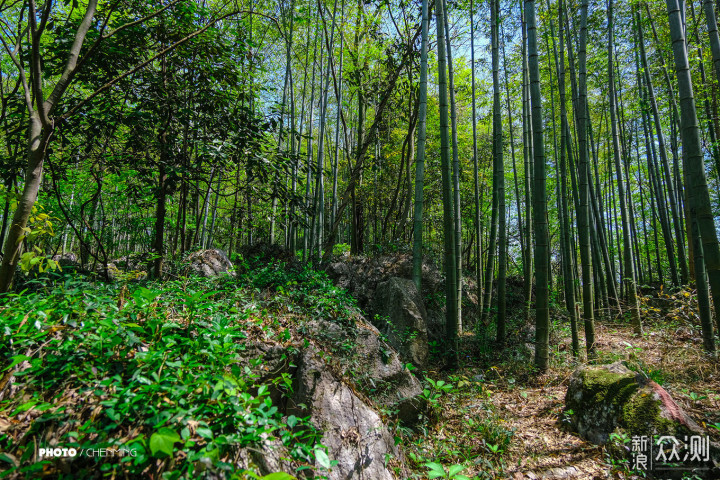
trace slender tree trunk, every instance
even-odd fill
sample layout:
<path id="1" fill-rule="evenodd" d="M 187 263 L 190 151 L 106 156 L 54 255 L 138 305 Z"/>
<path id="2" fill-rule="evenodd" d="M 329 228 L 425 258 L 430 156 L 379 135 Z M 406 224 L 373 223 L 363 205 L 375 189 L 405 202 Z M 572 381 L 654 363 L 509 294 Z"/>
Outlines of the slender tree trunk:
<path id="1" fill-rule="evenodd" d="M 445 39 L 444 26 L 445 12 L 443 6 L 443 0 L 436 0 L 437 23 L 438 53 L 438 75 L 439 93 L 441 156 L 441 166 L 443 198 L 443 218 L 446 289 L 446 339 L 448 343 L 449 360 L 452 365 L 458 365 L 457 327 L 458 323 L 457 314 L 457 298 L 455 237 L 455 226 L 453 211 L 452 168 L 450 158 L 449 118 L 448 105 L 446 59 L 442 38 Z"/>
<path id="2" fill-rule="evenodd" d="M 523 292 L 526 320 L 530 321 L 530 314 L 533 279 L 533 266 L 532 243 L 533 234 L 532 199 L 532 177 L 533 141 L 533 126 L 531 120 L 531 112 L 529 86 L 527 42 L 527 33 L 526 16 L 522 12 L 522 46 L 523 68 L 523 112 L 524 174 L 525 206 L 525 235 L 523 263 L 524 288 Z"/>
<path id="3" fill-rule="evenodd" d="M 558 74 L 558 87 L 560 99 L 561 131 L 560 162 L 560 210 L 562 211 L 561 240 L 562 262 L 564 282 L 564 291 L 567 311 L 570 317 L 573 355 L 577 357 L 580 351 L 578 331 L 578 313 L 575 294 L 575 268 L 573 264 L 573 257 L 571 253 L 570 228 L 567 188 L 566 150 L 570 152 L 568 135 L 570 134 L 567 114 L 565 92 L 565 63 L 563 29 L 563 0 L 558 2 L 559 30 L 559 42 L 560 50 L 559 59 L 556 51 L 555 57 Z"/>
<path id="4" fill-rule="evenodd" d="M 681 21 L 681 13 L 677 0 L 666 0 L 667 5 L 680 102 L 683 150 L 687 152 L 685 167 L 689 182 L 688 195 L 691 211 L 691 221 L 696 223 L 702 245 L 702 252 L 713 299 L 715 306 L 720 305 L 720 251 L 714 219 L 711 207 L 700 140 L 700 130 L 697 117 L 690 72 L 687 57 L 684 34 Z M 703 324 L 704 337 L 712 339 L 712 330 L 707 331 L 708 325 Z M 696 281 L 700 283 L 701 277 L 696 262 Z M 716 307 L 716 321 L 720 321 L 718 317 L 718 310 Z M 694 255 L 698 256 L 700 252 L 696 251 Z M 708 351 L 714 351 L 714 346 Z"/>
<path id="5" fill-rule="evenodd" d="M 515 197 L 517 209 L 517 216 L 518 234 L 521 252 L 521 258 L 524 263 L 525 241 L 523 219 L 521 200 L 517 171 L 515 152 L 514 133 L 510 93 L 507 68 L 507 60 L 505 54 L 504 41 L 502 45 L 505 90 L 506 94 L 506 103 L 508 118 L 508 122 L 510 138 L 510 144 L 514 185 Z M 476 209 L 479 213 L 479 204 Z"/>
<path id="6" fill-rule="evenodd" d="M 484 292 L 484 297 L 481 303 L 481 322 L 487 325 L 492 299 L 492 289 L 494 274 L 495 260 L 497 245 L 498 213 L 499 207 L 498 208 L 499 198 L 497 190 L 498 182 L 496 178 L 497 170 L 493 160 L 493 181 L 491 207 L 491 224 L 488 241 L 488 257 L 485 265 Z"/>
<path id="7" fill-rule="evenodd" d="M 497 182 L 497 186 L 493 189 L 497 191 L 498 203 L 498 232 L 499 236 L 498 269 L 498 305 L 497 328 L 497 341 L 501 346 L 505 341 L 506 313 L 506 294 L 505 290 L 507 263 L 507 241 L 504 175 L 503 152 L 502 117 L 500 98 L 499 59 L 499 0 L 492 0 L 490 4 L 491 12 L 491 33 L 493 80 L 493 140 L 494 162 L 496 173 L 493 180 Z"/>
<path id="8" fill-rule="evenodd" d="M 415 168 L 415 183 L 413 231 L 413 280 L 418 290 L 421 291 L 422 268 L 423 259 L 422 254 L 423 238 L 422 234 L 423 220 L 423 204 L 424 168 L 426 141 L 427 93 L 428 61 L 428 33 L 429 25 L 428 0 L 422 0 L 422 29 L 420 81 L 417 158 Z"/>
<path id="9" fill-rule="evenodd" d="M 455 229 L 454 240 L 455 238 L 456 266 L 456 274 L 457 292 L 456 296 L 457 304 L 457 332 L 461 334 L 463 329 L 462 320 L 462 239 L 460 193 L 460 170 L 457 135 L 457 109 L 455 97 L 455 90 L 454 75 L 452 51 L 450 39 L 449 23 L 447 11 L 447 1 L 443 0 L 445 28 L 445 39 L 447 50 L 447 54 L 450 106 L 451 132 L 453 163 L 453 205 Z"/>
<path id="10" fill-rule="evenodd" d="M 586 76 L 587 16 L 588 6 L 588 0 L 582 0 L 581 9 L 580 41 L 578 51 L 578 68 L 579 72 L 578 99 L 578 120 L 577 124 L 579 159 L 579 196 L 580 202 L 578 214 L 578 228 L 580 241 L 583 299 L 583 316 L 585 328 L 586 348 L 589 359 L 595 356 L 595 347 L 593 297 L 591 278 L 590 243 L 590 214 L 588 206 L 589 194 L 588 190 L 589 172 L 588 163 L 586 95 L 587 97 Z"/>
<path id="11" fill-rule="evenodd" d="M 215 196 L 213 204 L 211 220 L 206 241 L 205 248 L 209 249 L 213 247 L 213 240 L 214 238 L 216 221 L 217 217 L 219 200 L 223 177 L 223 172 L 221 171 L 218 177 Z"/>
<path id="12" fill-rule="evenodd" d="M 548 369 L 549 357 L 549 295 L 548 284 L 550 251 L 547 218 L 547 200 L 545 163 L 540 82 L 537 41 L 537 29 L 534 0 L 525 0 L 525 11 L 528 39 L 528 53 L 532 115 L 534 162 L 533 209 L 533 224 L 535 232 L 535 248 L 534 255 L 536 286 L 536 296 L 535 303 L 536 315 L 535 330 L 535 366 L 541 371 Z"/>
<path id="13" fill-rule="evenodd" d="M 478 171 L 477 144 L 477 120 L 476 97 L 475 64 L 475 50 L 474 39 L 475 35 L 474 14 L 474 1 L 470 0 L 471 46 L 471 72 L 472 118 L 473 154 L 474 193 L 475 211 L 474 219 L 475 231 L 477 238 L 475 255 L 476 259 L 476 275 L 477 297 L 480 303 L 479 310 L 482 316 L 483 307 L 482 302 L 483 298 L 482 289 L 482 245 L 481 222 L 480 199 L 480 187 Z"/>
<path id="14" fill-rule="evenodd" d="M 622 223 L 623 251 L 623 272 L 625 288 L 626 300 L 630 309 L 631 318 L 636 336 L 642 334 L 642 327 L 637 297 L 632 255 L 627 204 L 620 155 L 620 149 L 616 114 L 614 68 L 613 64 L 614 54 L 613 21 L 613 0 L 608 0 L 608 56 L 609 62 L 608 75 L 610 107 L 610 118 L 612 130 L 612 138 L 613 154 L 616 172 L 618 192 Z"/>

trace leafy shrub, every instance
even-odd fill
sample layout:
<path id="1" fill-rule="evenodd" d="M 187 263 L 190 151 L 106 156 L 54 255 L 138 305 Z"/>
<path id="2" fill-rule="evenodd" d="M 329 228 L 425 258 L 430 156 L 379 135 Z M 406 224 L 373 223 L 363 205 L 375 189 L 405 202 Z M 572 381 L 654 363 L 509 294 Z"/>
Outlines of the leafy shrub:
<path id="1" fill-rule="evenodd" d="M 159 284 L 104 285 L 69 278 L 31 293 L 12 294 L 0 299 L 0 418 L 9 418 L 13 426 L 0 432 L 0 460 L 10 476 L 31 477 L 52 473 L 59 478 L 128 477 L 196 478 L 207 471 L 231 476 L 236 467 L 232 459 L 243 447 L 260 451 L 268 441 L 284 445 L 292 463 L 300 469 L 312 468 L 318 451 L 319 434 L 305 418 L 284 415 L 270 398 L 270 391 L 290 394 L 292 381 L 287 373 L 261 382 L 254 368 L 258 362 L 237 362 L 246 347 L 247 332 L 261 329 L 267 336 L 280 335 L 280 326 L 256 314 L 261 307 L 254 298 L 257 288 L 285 288 L 294 282 L 306 298 L 288 290 L 283 305 L 294 305 L 299 312 L 319 312 L 327 316 L 339 315 L 346 306 L 340 301 L 324 298 L 333 287 L 322 274 L 308 271 L 285 272 L 276 266 L 234 279 L 185 279 Z M 82 455 L 66 460 L 36 457 L 35 441 L 39 448 L 57 446 L 85 452 L 101 449 L 129 454 L 99 458 Z"/>

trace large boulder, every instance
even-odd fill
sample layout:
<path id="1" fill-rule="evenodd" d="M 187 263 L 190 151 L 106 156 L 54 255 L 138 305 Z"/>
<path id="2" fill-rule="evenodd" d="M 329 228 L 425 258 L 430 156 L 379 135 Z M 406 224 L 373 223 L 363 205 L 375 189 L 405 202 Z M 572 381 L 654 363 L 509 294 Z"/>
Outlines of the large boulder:
<path id="1" fill-rule="evenodd" d="M 337 323 L 316 319 L 303 326 L 305 333 L 336 352 L 340 360 L 341 369 L 339 373 L 344 377 L 350 379 L 356 386 L 372 403 L 385 410 L 394 414 L 403 422 L 407 424 L 416 423 L 426 406 L 422 396 L 423 388 L 419 381 L 405 366 L 397 352 L 383 340 L 380 331 L 358 315 L 351 326 L 341 326 Z"/>
<path id="2" fill-rule="evenodd" d="M 579 367 L 571 377 L 565 400 L 565 417 L 576 432 L 582 437 L 596 444 L 604 444 L 609 440 L 609 436 L 619 427 L 632 435 L 706 435 L 702 428 L 697 425 L 672 398 L 668 392 L 655 382 L 630 370 L 621 361 L 608 365 Z"/>
<path id="3" fill-rule="evenodd" d="M 397 352 L 384 341 L 379 331 L 356 312 L 346 318 L 334 320 L 314 319 L 291 326 L 294 338 L 307 338 L 308 342 L 281 343 L 266 338 L 249 340 L 237 361 L 251 369 L 258 384 L 271 385 L 278 375 L 287 374 L 293 381 L 291 392 L 271 386 L 269 391 L 272 402 L 286 416 L 307 417 L 322 436 L 320 443 L 328 448 L 328 457 L 339 462 L 329 471 L 320 471 L 330 479 L 395 479 L 398 475 L 387 464 L 389 458 L 403 459 L 402 453 L 396 446 L 390 429 L 383 420 L 383 415 L 394 414 L 405 423 L 415 423 L 426 406 L 422 396 L 422 386 L 416 377 L 404 367 Z M 286 447 L 276 440 L 267 439 L 261 451 L 243 451 L 239 462 L 243 468 L 253 468 L 262 474 L 279 471 L 294 472 L 298 466 L 291 463 Z M 407 478 L 406 472 L 400 472 L 400 478 Z"/>
<path id="4" fill-rule="evenodd" d="M 203 277 L 214 277 L 224 273 L 235 276 L 233 265 L 224 252 L 218 249 L 199 250 L 188 257 L 189 269 L 194 273 Z"/>
<path id="5" fill-rule="evenodd" d="M 709 440 L 708 435 L 672 398 L 666 390 L 653 381 L 628 369 L 621 361 L 610 365 L 580 367 L 572 374 L 565 400 L 564 420 L 583 438 L 595 444 L 606 444 L 610 439 L 610 434 L 620 430 L 635 440 L 649 439 L 648 446 L 633 443 L 633 448 L 639 446 L 642 453 L 657 461 L 662 450 L 675 451 L 677 446 L 680 451 L 677 458 L 681 468 L 671 468 L 672 454 L 658 462 L 651 462 L 651 471 L 667 478 L 680 478 L 679 474 L 691 472 L 701 478 L 712 479 L 720 478 L 720 445 Z M 697 458 L 692 457 L 692 438 L 708 441 L 702 454 L 696 447 Z M 664 440 L 664 447 L 657 444 Z M 618 447 L 611 444 L 611 450 Z M 639 453 L 633 449 L 634 456 Z"/>
<path id="6" fill-rule="evenodd" d="M 379 284 L 395 277 L 411 279 L 413 270 L 412 255 L 398 254 L 378 257 L 357 257 L 343 258 L 339 261 L 331 262 L 325 266 L 325 270 L 336 286 L 346 289 L 358 302 L 359 307 L 368 313 L 371 309 L 374 295 Z M 423 294 L 431 295 L 444 291 L 444 280 L 438 269 L 430 263 L 424 263 L 422 269 L 422 282 Z"/>
<path id="7" fill-rule="evenodd" d="M 338 462 L 327 475 L 330 480 L 363 479 L 392 480 L 396 478 L 387 465 L 388 457 L 398 458 L 401 454 L 395 444 L 393 436 L 378 414 L 357 396 L 350 387 L 335 377 L 321 358 L 311 350 L 307 350 L 300 359 L 294 387 L 297 416 L 309 416 L 313 425 L 324 433 L 320 442 L 328 448 L 329 458 Z"/>
<path id="8" fill-rule="evenodd" d="M 73 252 L 67 252 L 62 254 L 57 254 L 52 257 L 52 260 L 58 263 L 62 269 L 67 267 L 76 269 L 78 266 L 78 258 Z"/>
<path id="9" fill-rule="evenodd" d="M 378 285 L 373 300 L 372 310 L 375 314 L 373 322 L 388 339 L 389 343 L 399 352 L 404 359 L 418 366 L 425 366 L 429 352 L 428 347 L 427 314 L 421 298 L 413 280 L 394 277 Z"/>
<path id="10" fill-rule="evenodd" d="M 377 257 L 343 257 L 324 266 L 325 270 L 336 286 L 346 289 L 357 301 L 359 307 L 371 317 L 377 313 L 372 310 L 376 293 L 380 292 L 379 285 L 395 277 L 412 280 L 413 264 L 412 254 L 394 254 Z M 422 266 L 422 278 L 420 295 L 426 309 L 427 333 L 430 340 L 441 341 L 444 337 L 445 331 L 444 294 L 445 296 L 444 278 L 439 269 L 426 260 Z M 473 278 L 466 275 L 463 279 L 463 307 L 462 311 L 463 325 L 471 326 L 477 317 L 478 307 L 477 288 Z"/>

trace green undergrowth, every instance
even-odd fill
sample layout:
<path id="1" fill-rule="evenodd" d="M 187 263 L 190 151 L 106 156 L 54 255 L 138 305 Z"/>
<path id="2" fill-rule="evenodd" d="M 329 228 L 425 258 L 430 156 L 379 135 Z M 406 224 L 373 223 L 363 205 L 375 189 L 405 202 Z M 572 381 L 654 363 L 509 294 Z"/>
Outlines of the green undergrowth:
<path id="1" fill-rule="evenodd" d="M 403 444 L 408 460 L 408 468 L 412 471 L 411 479 L 435 478 L 469 480 L 505 478 L 506 473 L 508 450 L 516 432 L 505 421 L 496 409 L 492 401 L 493 389 L 481 376 L 472 377 L 462 374 L 444 376 L 445 380 L 437 380 L 427 377 L 423 395 L 428 401 L 429 409 L 427 417 L 413 430 L 399 428 L 399 439 Z"/>
<path id="2" fill-rule="evenodd" d="M 286 372 L 260 381 L 259 360 L 242 360 L 249 339 L 258 338 L 291 343 L 296 340 L 293 327 L 304 318 L 345 319 L 356 306 L 322 274 L 305 268 L 288 269 L 281 265 L 269 265 L 213 280 L 190 278 L 160 283 L 105 284 L 69 277 L 0 299 L 0 478 L 140 478 L 253 478 L 254 455 L 261 455 L 265 443 L 284 444 L 296 476 L 319 474 L 312 465 L 328 463 L 324 447 L 319 444 L 319 434 L 306 419 L 285 415 L 271 399 L 271 392 L 280 392 L 280 397 L 292 394 L 292 380 Z M 74 448 L 76 455 L 70 458 L 40 458 L 40 448 Z M 245 451 L 249 472 L 237 470 L 238 459 Z M 298 318 L 291 328 L 288 315 Z M 293 478 L 286 474 L 269 478 Z"/>

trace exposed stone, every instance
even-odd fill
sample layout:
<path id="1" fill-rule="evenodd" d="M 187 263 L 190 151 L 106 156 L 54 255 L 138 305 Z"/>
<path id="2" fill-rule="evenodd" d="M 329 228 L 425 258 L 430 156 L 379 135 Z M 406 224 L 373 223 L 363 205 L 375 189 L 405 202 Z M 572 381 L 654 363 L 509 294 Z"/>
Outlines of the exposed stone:
<path id="1" fill-rule="evenodd" d="M 375 403 L 386 410 L 396 412 L 398 418 L 405 423 L 410 424 L 415 423 L 426 406 L 422 396 L 422 386 L 418 380 L 404 365 L 396 351 L 382 340 L 379 330 L 358 315 L 352 326 L 341 326 L 336 323 L 323 320 L 313 320 L 304 327 L 307 335 L 323 343 L 334 343 L 343 368 L 341 374 L 353 380 L 357 387 Z M 349 343 L 346 339 L 352 339 Z"/>
<path id="2" fill-rule="evenodd" d="M 394 277 L 411 280 L 413 268 L 412 256 L 408 254 L 394 254 L 374 258 L 358 256 L 354 257 L 344 257 L 339 261 L 331 262 L 325 266 L 325 270 L 336 286 L 346 289 L 358 302 L 358 306 L 371 317 L 377 312 L 372 311 L 373 299 L 378 289 L 378 285 Z M 444 278 L 438 268 L 430 262 L 424 262 L 422 266 L 422 280 L 419 295 L 426 310 L 427 334 L 430 340 L 440 341 L 444 337 L 445 330 L 444 295 Z M 477 288 L 473 279 L 466 276 L 463 280 L 463 325 L 471 326 L 477 317 L 478 300 L 476 294 Z"/>
<path id="3" fill-rule="evenodd" d="M 580 367 L 572 375 L 565 400 L 566 407 L 565 412 L 573 428 L 582 437 L 596 444 L 603 444 L 607 442 L 610 434 L 619 426 L 632 435 L 703 435 L 707 434 L 682 410 L 663 387 L 653 381 L 628 369 L 621 361 L 610 365 Z"/>
<path id="4" fill-rule="evenodd" d="M 214 277 L 224 273 L 235 276 L 233 266 L 227 256 L 223 251 L 216 249 L 210 249 L 206 250 L 201 250 L 192 254 L 188 257 L 189 269 L 196 274 L 203 277 Z"/>
<path id="5" fill-rule="evenodd" d="M 378 284 L 373 300 L 372 311 L 376 314 L 372 321 L 388 339 L 390 345 L 394 347 L 406 361 L 410 362 L 417 366 L 425 365 L 428 354 L 427 313 L 413 280 L 394 277 L 386 281 Z"/>
<path id="6" fill-rule="evenodd" d="M 603 444 L 607 442 L 610 434 L 617 428 L 623 417 L 623 407 L 645 382 L 638 375 L 631 371 L 621 363 L 619 362 L 610 365 L 596 366 L 584 366 L 577 369 L 572 375 L 565 400 L 567 414 L 573 428 L 582 437 L 596 444 Z"/>
<path id="7" fill-rule="evenodd" d="M 52 260 L 58 263 L 61 268 L 69 267 L 74 268 L 78 268 L 78 258 L 74 253 L 70 252 L 65 252 L 67 253 L 54 255 L 52 258 Z"/>
<path id="8" fill-rule="evenodd" d="M 357 312 L 349 317 L 336 321 L 316 319 L 298 325 L 296 335 L 311 340 L 307 343 L 282 344 L 269 339 L 248 339 L 238 361 L 251 369 L 257 384 L 268 385 L 272 402 L 285 416 L 310 417 L 311 424 L 323 434 L 320 443 L 328 448 L 328 457 L 339 462 L 328 472 L 320 469 L 319 473 L 330 479 L 395 479 L 397 474 L 387 466 L 387 460 L 392 457 L 402 461 L 402 454 L 395 445 L 393 435 L 378 412 L 395 412 L 402 422 L 414 423 L 426 406 L 422 398 L 422 386 L 415 376 L 404 367 L 397 352 L 383 340 L 379 331 Z M 266 438 L 261 449 L 242 452 L 238 465 L 265 474 L 279 471 L 294 472 L 297 467 L 291 460 L 286 446 L 276 439 Z M 283 373 L 292 377 L 293 385 L 290 391 L 272 387 L 272 380 Z M 400 472 L 400 478 L 407 478 L 406 472 Z"/>
<path id="9" fill-rule="evenodd" d="M 393 436 L 378 414 L 359 398 L 348 385 L 336 379 L 316 353 L 309 349 L 300 358 L 294 387 L 297 416 L 309 416 L 315 427 L 324 432 L 321 443 L 327 447 L 330 459 L 338 462 L 327 475 L 330 480 L 361 479 L 394 480 L 395 476 L 386 466 L 387 455 L 397 457 L 401 455 L 394 442 Z"/>
<path id="10" fill-rule="evenodd" d="M 410 424 L 417 422 L 420 413 L 425 409 L 426 405 L 422 395 L 423 388 L 418 379 L 407 369 L 396 351 L 386 345 L 381 339 L 378 330 L 372 325 L 362 322 L 357 324 L 356 346 L 353 353 L 356 359 L 362 376 L 355 379 L 370 392 L 369 396 L 377 403 L 390 410 L 396 410 L 398 418 L 405 423 Z"/>

